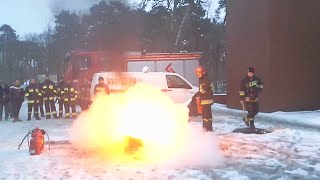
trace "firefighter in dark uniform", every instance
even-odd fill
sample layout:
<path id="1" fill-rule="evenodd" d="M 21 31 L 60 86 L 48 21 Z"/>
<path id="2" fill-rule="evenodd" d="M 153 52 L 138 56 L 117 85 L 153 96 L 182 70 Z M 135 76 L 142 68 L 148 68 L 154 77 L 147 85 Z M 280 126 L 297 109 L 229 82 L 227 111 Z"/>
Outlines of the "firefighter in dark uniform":
<path id="1" fill-rule="evenodd" d="M 108 85 L 104 83 L 104 79 L 103 77 L 99 77 L 99 83 L 95 85 L 94 90 L 94 95 L 96 95 L 98 93 L 103 92 L 107 94 L 109 94 L 109 90 Z"/>
<path id="2" fill-rule="evenodd" d="M 76 102 L 77 96 L 78 98 L 77 92 L 74 86 L 72 85 L 70 80 L 67 80 L 67 83 L 66 83 L 62 92 L 62 96 L 64 100 L 65 110 L 66 118 L 71 118 L 71 116 L 72 114 L 72 118 L 76 119 Z M 72 111 L 71 114 L 70 113 L 70 107 Z"/>
<path id="3" fill-rule="evenodd" d="M 63 117 L 63 113 L 64 101 L 62 94 L 62 93 L 64 89 L 65 84 L 63 80 L 63 77 L 60 77 L 59 80 L 58 84 L 56 86 L 56 92 L 57 92 L 56 96 L 58 101 L 59 109 L 59 113 L 58 117 L 61 118 Z"/>
<path id="4" fill-rule="evenodd" d="M 25 96 L 28 100 L 28 119 L 26 120 L 30 121 L 31 120 L 32 110 L 33 108 L 34 112 L 34 116 L 36 117 L 36 120 L 40 120 L 39 115 L 38 108 L 39 98 L 41 95 L 41 93 L 36 83 L 35 79 L 31 79 L 30 82 L 30 84 L 26 87 L 25 92 Z"/>
<path id="5" fill-rule="evenodd" d="M 49 75 L 46 75 L 46 80 L 41 84 L 41 88 L 43 96 L 43 100 L 45 104 L 46 115 L 46 119 L 47 119 L 51 118 L 51 114 L 52 112 L 52 116 L 56 119 L 58 118 L 55 106 L 54 99 L 57 92 L 56 91 L 54 82 L 51 81 Z"/>
<path id="6" fill-rule="evenodd" d="M 206 131 L 213 131 L 212 124 L 212 114 L 211 107 L 213 104 L 214 103 L 213 96 L 212 84 L 210 80 L 208 79 L 206 71 L 202 66 L 198 66 L 196 70 L 196 74 L 199 79 L 199 90 L 196 94 L 200 97 L 200 102 L 202 111 L 203 127 Z"/>
<path id="7" fill-rule="evenodd" d="M 247 75 L 241 82 L 239 94 L 240 94 L 240 102 L 245 109 L 248 113 L 247 117 L 244 118 L 246 125 L 250 127 L 250 129 L 254 130 L 255 129 L 254 120 L 259 110 L 259 100 L 258 96 L 259 94 L 263 88 L 263 83 L 258 77 L 254 75 L 254 68 L 249 66 Z"/>
<path id="8" fill-rule="evenodd" d="M 38 105 L 38 109 L 40 110 L 41 117 L 45 117 L 45 115 L 43 107 L 43 98 L 42 94 L 43 95 L 40 91 L 41 95 L 39 96 L 38 102 L 39 101 Z M 41 92 L 41 89 L 42 83 L 38 82 L 40 81 L 36 79 L 36 83 L 38 87 L 38 88 Z"/>
<path id="9" fill-rule="evenodd" d="M 82 85 L 81 83 L 79 95 L 80 95 L 80 101 L 81 111 L 84 111 L 88 109 L 90 104 L 90 93 L 91 85 L 88 79 L 86 78 L 84 78 L 84 81 Z"/>

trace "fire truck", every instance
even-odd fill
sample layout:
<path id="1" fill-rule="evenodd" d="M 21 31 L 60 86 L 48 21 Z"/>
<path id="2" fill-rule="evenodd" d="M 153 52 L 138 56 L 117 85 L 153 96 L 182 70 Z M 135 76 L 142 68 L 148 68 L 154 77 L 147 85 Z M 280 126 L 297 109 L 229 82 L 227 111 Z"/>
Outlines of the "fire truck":
<path id="1" fill-rule="evenodd" d="M 148 67 L 151 72 L 173 72 L 177 73 L 181 75 L 189 81 L 193 86 L 198 86 L 198 79 L 194 74 L 195 68 L 199 65 L 199 61 L 202 55 L 203 54 L 198 52 L 194 53 L 150 53 L 144 54 L 132 52 L 121 53 L 117 52 L 91 51 L 74 51 L 67 54 L 65 59 L 63 72 L 64 80 L 70 80 L 77 86 L 78 82 L 85 78 L 85 77 L 91 80 L 94 73 L 101 72 L 141 72 L 144 67 Z"/>

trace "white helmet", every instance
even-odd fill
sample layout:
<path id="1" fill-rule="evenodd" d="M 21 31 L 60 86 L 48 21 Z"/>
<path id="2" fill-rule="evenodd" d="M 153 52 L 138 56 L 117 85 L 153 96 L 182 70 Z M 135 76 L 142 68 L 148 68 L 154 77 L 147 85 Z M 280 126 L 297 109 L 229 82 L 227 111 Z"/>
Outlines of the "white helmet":
<path id="1" fill-rule="evenodd" d="M 144 66 L 142 72 L 146 73 L 150 72 L 150 69 L 146 66 Z"/>

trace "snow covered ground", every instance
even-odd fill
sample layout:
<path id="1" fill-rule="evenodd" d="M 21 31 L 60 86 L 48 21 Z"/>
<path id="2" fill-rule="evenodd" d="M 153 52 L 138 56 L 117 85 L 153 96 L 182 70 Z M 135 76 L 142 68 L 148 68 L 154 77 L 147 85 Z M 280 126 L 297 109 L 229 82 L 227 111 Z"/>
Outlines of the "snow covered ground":
<path id="1" fill-rule="evenodd" d="M 80 151 L 68 143 L 69 138 L 68 131 L 72 124 L 72 120 L 62 119 L 58 120 L 25 121 L 17 123 L 13 123 L 10 121 L 0 121 L 0 179 L 205 179 L 320 179 L 320 129 L 316 127 L 314 128 L 305 128 L 300 124 L 306 124 L 306 122 L 319 123 L 319 111 L 309 112 L 299 112 L 287 113 L 281 112 L 260 114 L 256 122 L 257 127 L 269 128 L 282 126 L 282 128 L 272 133 L 260 135 L 232 133 L 234 129 L 244 127 L 241 115 L 241 111 L 228 109 L 221 105 L 214 105 L 213 109 L 215 134 L 218 140 L 220 149 L 225 158 L 224 163 L 214 167 L 192 167 L 168 168 L 155 166 L 143 166 L 141 165 L 131 166 L 124 164 L 109 164 L 105 161 L 97 156 L 90 156 L 85 152 Z M 36 127 L 44 128 L 50 136 L 50 140 L 54 141 L 49 151 L 47 145 L 44 152 L 38 156 L 30 156 L 28 152 L 27 143 L 25 142 L 20 150 L 17 150 L 18 145 L 27 132 Z M 194 117 L 190 119 L 190 126 L 196 128 L 202 128 L 201 118 Z M 26 104 L 24 104 L 21 113 L 21 120 L 27 120 L 27 115 Z M 297 122 L 298 125 L 286 125 L 283 121 Z M 283 123 L 275 123 L 280 120 Z"/>

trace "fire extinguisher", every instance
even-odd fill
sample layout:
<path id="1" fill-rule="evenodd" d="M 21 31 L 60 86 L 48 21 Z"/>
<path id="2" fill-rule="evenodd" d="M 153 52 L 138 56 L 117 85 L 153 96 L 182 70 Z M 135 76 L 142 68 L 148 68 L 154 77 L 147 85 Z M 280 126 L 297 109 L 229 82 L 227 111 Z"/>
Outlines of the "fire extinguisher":
<path id="1" fill-rule="evenodd" d="M 202 113 L 202 109 L 200 97 L 196 97 L 197 111 L 199 111 L 197 112 L 201 114 Z"/>
<path id="2" fill-rule="evenodd" d="M 50 149 L 50 142 L 48 133 L 43 129 L 36 128 L 34 129 L 29 131 L 23 139 L 20 144 L 18 148 L 18 150 L 19 150 L 22 144 L 26 138 L 27 138 L 29 150 L 30 155 L 39 155 L 42 151 L 44 148 L 44 137 L 45 133 L 48 139 L 49 145 L 49 151 Z M 29 142 L 29 137 L 31 134 L 31 138 Z"/>

